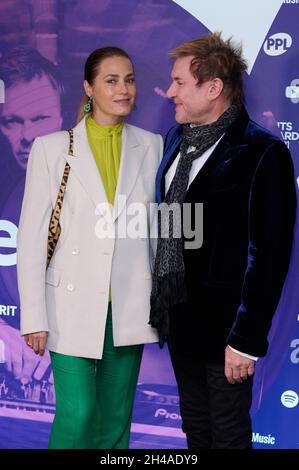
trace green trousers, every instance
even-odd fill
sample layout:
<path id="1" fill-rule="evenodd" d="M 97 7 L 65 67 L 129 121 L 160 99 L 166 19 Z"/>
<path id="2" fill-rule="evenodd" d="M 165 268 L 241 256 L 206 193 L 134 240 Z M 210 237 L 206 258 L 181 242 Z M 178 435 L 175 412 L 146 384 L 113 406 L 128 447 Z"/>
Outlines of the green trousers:
<path id="1" fill-rule="evenodd" d="M 51 360 L 53 369 L 56 398 L 56 414 L 52 426 L 49 444 L 49 449 L 126 449 L 129 445 L 131 417 L 142 353 L 143 345 L 117 347 L 113 347 L 111 304 L 109 304 L 102 360 L 97 360 L 70 356 L 51 352 Z"/>

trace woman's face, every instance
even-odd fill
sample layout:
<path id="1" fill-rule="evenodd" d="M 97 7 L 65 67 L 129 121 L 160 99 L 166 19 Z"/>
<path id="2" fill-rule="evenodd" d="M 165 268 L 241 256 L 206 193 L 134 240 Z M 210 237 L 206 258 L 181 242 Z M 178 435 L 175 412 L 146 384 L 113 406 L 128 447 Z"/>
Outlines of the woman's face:
<path id="1" fill-rule="evenodd" d="M 134 104 L 136 93 L 135 81 L 133 67 L 131 61 L 125 57 L 117 56 L 104 59 L 98 67 L 98 73 L 91 86 L 87 81 L 84 81 L 84 85 L 87 95 L 93 97 L 92 106 L 92 115 L 96 122 L 101 125 L 113 125 L 122 121 L 124 117 L 130 113 Z"/>

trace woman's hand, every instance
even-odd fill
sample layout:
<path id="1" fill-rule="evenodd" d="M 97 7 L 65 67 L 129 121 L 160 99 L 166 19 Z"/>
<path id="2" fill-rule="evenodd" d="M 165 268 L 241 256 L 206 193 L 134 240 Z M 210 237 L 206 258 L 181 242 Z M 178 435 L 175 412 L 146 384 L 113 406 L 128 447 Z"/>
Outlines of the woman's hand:
<path id="1" fill-rule="evenodd" d="M 48 334 L 48 333 L 43 331 L 41 332 L 37 332 L 25 335 L 24 336 L 25 341 L 27 345 L 31 348 L 32 348 L 35 353 L 40 355 L 44 355 L 47 340 Z"/>

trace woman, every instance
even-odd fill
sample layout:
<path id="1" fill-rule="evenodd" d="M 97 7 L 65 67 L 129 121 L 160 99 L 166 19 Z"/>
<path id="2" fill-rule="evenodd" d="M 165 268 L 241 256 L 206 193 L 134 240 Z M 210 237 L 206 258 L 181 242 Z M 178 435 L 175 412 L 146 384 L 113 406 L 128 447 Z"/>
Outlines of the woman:
<path id="1" fill-rule="evenodd" d="M 56 412 L 49 443 L 49 448 L 128 448 L 131 416 L 143 345 L 157 340 L 156 331 L 148 325 L 151 283 L 149 238 L 137 238 L 123 233 L 127 222 L 130 204 L 154 202 L 154 183 L 156 171 L 162 154 L 162 140 L 160 136 L 124 123 L 124 119 L 133 108 L 136 95 L 133 64 L 126 52 L 114 46 L 95 50 L 86 60 L 84 86 L 85 92 L 78 123 L 74 129 L 72 146 L 68 133 L 64 131 L 37 138 L 30 153 L 18 238 L 18 277 L 21 306 L 21 332 L 29 346 L 38 354 L 43 354 L 46 347 L 50 350 L 56 393 Z M 66 162 L 71 165 L 60 215 L 61 234 L 47 269 L 47 243 L 49 222 L 59 189 Z M 82 118 L 82 108 L 88 115 Z"/>

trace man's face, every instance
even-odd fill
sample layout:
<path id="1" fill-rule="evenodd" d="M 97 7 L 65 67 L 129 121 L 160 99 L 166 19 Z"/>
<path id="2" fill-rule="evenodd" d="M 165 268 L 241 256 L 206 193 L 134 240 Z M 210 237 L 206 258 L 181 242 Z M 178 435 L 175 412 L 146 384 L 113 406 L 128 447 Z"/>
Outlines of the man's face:
<path id="1" fill-rule="evenodd" d="M 54 89 L 47 76 L 43 75 L 41 78 L 35 77 L 29 82 L 24 82 L 18 83 L 6 89 L 5 98 L 5 103 L 0 108 L 2 111 L 0 115 L 0 130 L 10 143 L 15 158 L 20 166 L 26 170 L 29 153 L 35 137 L 44 135 L 61 129 L 62 121 L 60 100 L 60 96 L 58 91 Z"/>
<path id="2" fill-rule="evenodd" d="M 199 125 L 210 123 L 211 109 L 212 104 L 209 98 L 209 92 L 211 85 L 211 81 L 207 81 L 200 85 L 197 85 L 197 81 L 190 72 L 190 65 L 193 58 L 191 55 L 186 57 L 181 57 L 176 59 L 171 73 L 172 83 L 167 91 L 168 98 L 172 99 L 176 105 L 175 112 L 175 118 L 177 122 L 181 124 L 186 123 L 191 123 Z"/>

